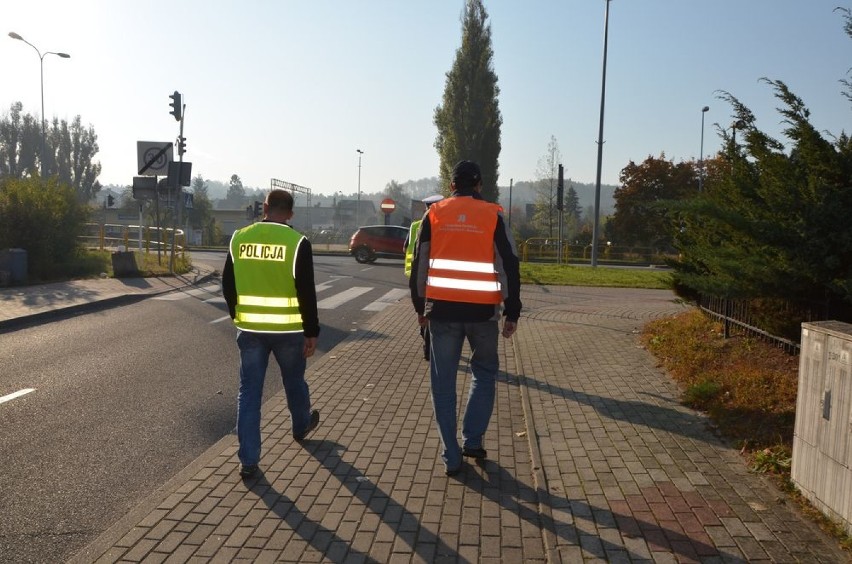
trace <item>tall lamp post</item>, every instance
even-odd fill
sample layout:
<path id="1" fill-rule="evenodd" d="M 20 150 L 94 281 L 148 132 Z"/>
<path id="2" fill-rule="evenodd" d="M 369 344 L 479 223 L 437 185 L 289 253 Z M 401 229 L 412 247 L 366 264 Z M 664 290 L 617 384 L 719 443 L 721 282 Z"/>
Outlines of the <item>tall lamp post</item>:
<path id="1" fill-rule="evenodd" d="M 356 229 L 360 227 L 360 209 L 361 187 L 361 157 L 364 152 L 359 149 L 355 149 L 359 155 L 358 168 L 358 191 L 357 196 L 356 219 Z"/>
<path id="2" fill-rule="evenodd" d="M 41 175 L 44 179 L 45 169 L 46 135 L 45 124 L 46 120 L 44 112 L 44 91 L 43 68 L 43 61 L 45 56 L 51 54 L 56 55 L 62 58 L 70 58 L 70 55 L 62 52 L 46 52 L 42 54 L 39 49 L 27 41 L 21 36 L 14 32 L 7 33 L 11 38 L 22 41 L 32 47 L 37 53 L 40 59 L 41 94 L 41 110 L 42 132 L 41 167 Z"/>
<path id="3" fill-rule="evenodd" d="M 705 115 L 708 110 L 709 112 L 709 106 L 704 106 L 701 111 L 701 117 L 702 115 L 701 124 L 701 137 L 700 142 L 699 165 L 699 192 L 703 191 L 704 170 L 703 155 L 704 131 Z"/>
<path id="4" fill-rule="evenodd" d="M 591 260 L 591 267 L 597 267 L 597 241 L 599 233 L 600 203 L 603 139 L 605 95 L 606 83 L 607 48 L 608 44 L 608 27 L 610 0 L 606 0 L 603 57 L 602 82 L 600 108 L 596 180 L 594 210 L 594 215 Z"/>

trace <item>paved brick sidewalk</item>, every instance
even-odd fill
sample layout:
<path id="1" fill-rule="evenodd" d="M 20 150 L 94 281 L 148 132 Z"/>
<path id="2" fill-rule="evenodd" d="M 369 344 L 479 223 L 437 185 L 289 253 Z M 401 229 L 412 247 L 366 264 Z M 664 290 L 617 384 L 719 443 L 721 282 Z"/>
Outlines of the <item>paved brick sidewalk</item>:
<path id="1" fill-rule="evenodd" d="M 525 312 L 514 340 L 501 340 L 502 369 L 492 425 L 486 437 L 489 460 L 467 466 L 457 478 L 444 477 L 431 406 L 426 362 L 420 357 L 419 337 L 409 305 L 405 300 L 377 314 L 367 329 L 356 333 L 312 366 L 309 374 L 314 404 L 323 412 L 321 425 L 302 446 L 294 442 L 284 401 L 280 394 L 264 404 L 262 476 L 244 483 L 237 477 L 236 438 L 229 435 L 74 558 L 73 562 L 532 562 L 643 562 L 848 561 L 829 538 L 778 500 L 778 495 L 758 476 L 747 473 L 738 454 L 708 431 L 702 418 L 678 404 L 676 388 L 638 344 L 636 332 L 647 320 L 682 310 L 668 291 L 523 287 Z M 459 381 L 459 394 L 466 394 L 469 378 Z"/>
<path id="2" fill-rule="evenodd" d="M 193 268 L 190 272 L 184 275 L 157 277 L 148 277 L 85 279 L 35 285 L 0 288 L 0 329 L 36 322 L 59 313 L 83 312 L 90 308 L 103 308 L 107 302 L 121 303 L 189 287 L 195 284 L 199 284 L 213 277 L 215 273 L 208 268 Z"/>

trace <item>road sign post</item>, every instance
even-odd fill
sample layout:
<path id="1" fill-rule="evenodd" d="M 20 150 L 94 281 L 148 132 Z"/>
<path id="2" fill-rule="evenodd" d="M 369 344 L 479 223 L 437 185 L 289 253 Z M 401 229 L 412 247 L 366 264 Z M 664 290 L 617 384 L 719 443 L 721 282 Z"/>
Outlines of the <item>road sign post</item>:
<path id="1" fill-rule="evenodd" d="M 389 226 L 390 222 L 390 216 L 396 208 L 396 205 L 393 199 L 389 198 L 386 198 L 381 201 L 380 207 L 381 211 L 385 214 L 385 219 L 384 224 Z"/>

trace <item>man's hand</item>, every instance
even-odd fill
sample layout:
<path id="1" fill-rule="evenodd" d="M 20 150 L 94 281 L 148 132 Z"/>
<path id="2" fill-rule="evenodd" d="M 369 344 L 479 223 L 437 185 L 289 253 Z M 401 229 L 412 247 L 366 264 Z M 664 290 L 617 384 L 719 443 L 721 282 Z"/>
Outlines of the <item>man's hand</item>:
<path id="1" fill-rule="evenodd" d="M 513 336 L 517 329 L 517 322 L 513 322 L 511 321 L 505 320 L 503 326 L 502 333 L 503 337 L 508 339 Z"/>
<path id="2" fill-rule="evenodd" d="M 306 337 L 304 340 L 303 357 L 306 358 L 312 357 L 316 349 L 317 339 L 315 336 L 310 338 Z"/>
<path id="3" fill-rule="evenodd" d="M 428 326 L 428 318 L 422 315 L 418 315 L 418 322 L 420 326 L 420 327 L 424 327 L 424 328 Z"/>

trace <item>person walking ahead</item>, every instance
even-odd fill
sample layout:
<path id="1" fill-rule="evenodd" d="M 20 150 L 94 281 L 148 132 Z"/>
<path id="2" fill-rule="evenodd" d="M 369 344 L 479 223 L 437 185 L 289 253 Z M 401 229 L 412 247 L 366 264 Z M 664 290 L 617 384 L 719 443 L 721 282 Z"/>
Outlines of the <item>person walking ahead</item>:
<path id="1" fill-rule="evenodd" d="M 292 420 L 293 437 L 300 442 L 319 424 L 319 411 L 311 409 L 309 390 L 305 377 L 306 359 L 314 354 L 320 329 L 318 319 L 311 242 L 287 224 L 293 214 L 293 197 L 289 192 L 275 188 L 268 194 L 263 205 L 264 220 L 233 233 L 222 277 L 223 292 L 230 314 L 237 328 L 237 343 L 240 353 L 240 381 L 237 413 L 238 457 L 241 463 L 240 475 L 246 479 L 257 473 L 261 450 L 260 422 L 263 387 L 271 352 L 280 368 L 288 407 Z"/>
<path id="2" fill-rule="evenodd" d="M 421 326 L 428 326 L 431 339 L 430 376 L 434 411 L 443 446 L 442 457 L 447 475 L 452 476 L 461 470 L 463 456 L 480 459 L 488 456 L 482 442 L 493 411 L 496 378 L 499 367 L 498 340 L 501 301 L 504 309 L 503 337 L 509 338 L 515 333 L 521 310 L 519 263 L 512 238 L 506 228 L 499 205 L 484 201 L 481 196 L 481 173 L 477 163 L 462 160 L 452 171 L 452 196 L 430 206 L 423 218 L 413 260 L 409 284 L 412 302 Z M 456 416 L 457 409 L 456 378 L 465 339 L 471 348 L 470 368 L 472 379 L 462 425 L 463 450 L 458 447 Z"/>
<path id="3" fill-rule="evenodd" d="M 405 254 L 404 269 L 405 275 L 410 278 L 415 246 L 417 240 L 422 219 L 418 219 L 411 223 L 409 229 L 409 237 L 406 239 L 404 247 Z M 423 341 L 423 352 L 425 360 L 430 360 L 430 342 L 428 330 L 425 326 L 419 326 L 420 334 Z M 427 210 L 433 204 L 443 199 L 443 195 L 437 194 L 426 197 L 422 201 Z"/>

